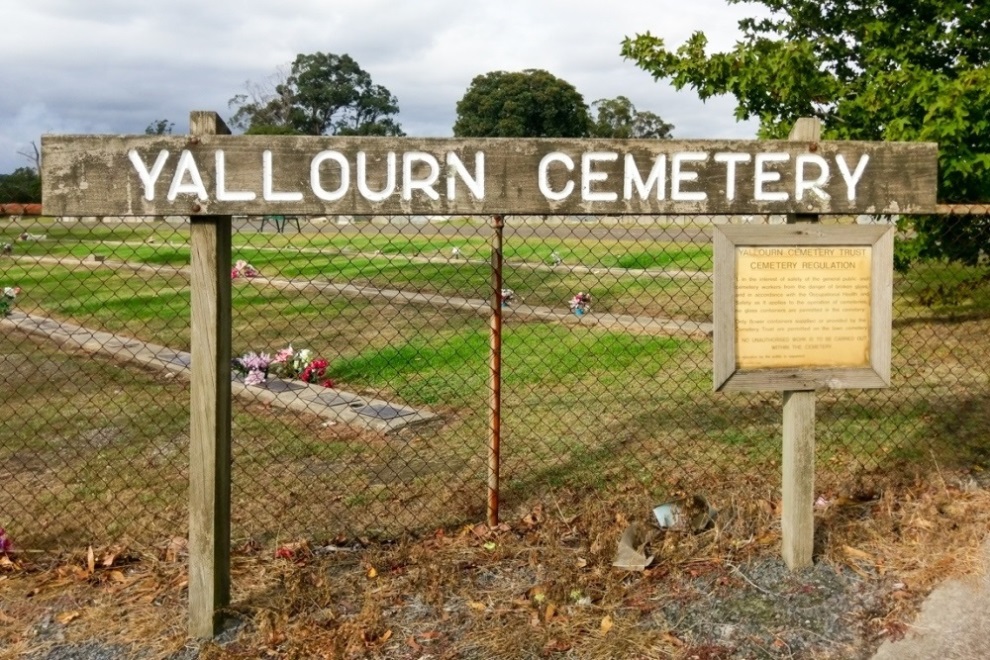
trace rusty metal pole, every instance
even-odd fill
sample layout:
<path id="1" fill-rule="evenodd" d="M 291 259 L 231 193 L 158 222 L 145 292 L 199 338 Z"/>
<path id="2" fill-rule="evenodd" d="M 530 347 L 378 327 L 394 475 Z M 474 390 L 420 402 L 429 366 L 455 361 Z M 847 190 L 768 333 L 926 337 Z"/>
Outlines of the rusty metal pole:
<path id="1" fill-rule="evenodd" d="M 492 291 L 491 298 L 490 335 L 490 363 L 489 442 L 488 469 L 487 524 L 493 527 L 498 525 L 500 462 L 501 410 L 501 391 L 502 299 L 501 301 L 503 256 L 502 250 L 504 219 L 500 214 L 492 217 L 491 272 Z"/>

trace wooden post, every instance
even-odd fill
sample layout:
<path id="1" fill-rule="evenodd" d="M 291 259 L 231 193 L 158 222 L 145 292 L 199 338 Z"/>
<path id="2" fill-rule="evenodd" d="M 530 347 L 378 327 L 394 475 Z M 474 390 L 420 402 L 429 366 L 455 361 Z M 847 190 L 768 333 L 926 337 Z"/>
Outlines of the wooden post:
<path id="1" fill-rule="evenodd" d="M 783 474 L 782 493 L 782 555 L 788 568 L 794 570 L 811 566 L 814 541 L 814 520 L 813 516 L 815 449 L 815 391 L 784 391 L 783 396 L 783 438 L 782 461 Z"/>
<path id="2" fill-rule="evenodd" d="M 812 565 L 814 538 L 815 403 L 816 395 L 813 390 L 783 391 L 782 499 L 782 555 L 788 568 L 795 571 Z M 812 118 L 798 118 L 789 136 L 789 140 L 807 142 L 810 150 L 815 150 L 820 139 L 821 126 L 819 120 Z M 803 222 L 818 222 L 819 218 L 817 214 L 796 214 L 788 217 L 788 223 Z"/>
<path id="3" fill-rule="evenodd" d="M 490 384 L 489 423 L 490 438 L 488 469 L 487 512 L 487 524 L 493 528 L 499 524 L 500 443 L 501 429 L 501 383 L 502 311 L 501 291 L 503 284 L 503 239 L 504 217 L 496 214 L 493 218 L 493 229 L 491 251 L 491 275 L 492 289 L 490 327 Z"/>
<path id="4" fill-rule="evenodd" d="M 189 634 L 197 638 L 211 638 L 217 633 L 220 612 L 230 602 L 230 540 L 231 390 L 230 373 L 231 349 L 231 216 L 195 216 L 198 209 L 194 202 L 191 212 L 191 367 L 189 577 Z M 190 135 L 229 134 L 229 130 L 215 112 L 191 112 Z"/>

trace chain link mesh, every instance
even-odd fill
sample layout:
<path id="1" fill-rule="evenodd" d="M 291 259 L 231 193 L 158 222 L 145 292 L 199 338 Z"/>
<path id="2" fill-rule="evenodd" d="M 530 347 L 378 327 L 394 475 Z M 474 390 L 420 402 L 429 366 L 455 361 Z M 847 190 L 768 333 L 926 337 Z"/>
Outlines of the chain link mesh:
<path id="1" fill-rule="evenodd" d="M 233 257 L 233 387 L 233 536 L 265 542 L 286 538 L 391 537 L 481 519 L 485 513 L 491 400 L 492 219 L 488 218 L 361 217 L 320 219 L 234 218 Z M 779 485 L 781 399 L 778 392 L 711 392 L 712 225 L 724 222 L 768 222 L 776 218 L 505 217 L 501 359 L 501 505 L 504 511 L 546 492 L 580 498 L 615 489 L 649 493 L 658 503 L 678 491 L 773 492 Z M 189 405 L 189 223 L 185 218 L 130 220 L 13 218 L 0 221 L 0 287 L 21 287 L 0 332 L 0 523 L 21 547 L 49 551 L 79 543 L 155 542 L 187 532 Z M 988 374 L 986 344 L 990 290 L 986 267 L 921 262 L 895 277 L 892 386 L 887 389 L 819 392 L 817 413 L 817 489 L 839 489 L 905 462 L 933 459 L 977 469 L 987 466 Z M 968 223 L 969 216 L 953 215 L 944 222 Z"/>

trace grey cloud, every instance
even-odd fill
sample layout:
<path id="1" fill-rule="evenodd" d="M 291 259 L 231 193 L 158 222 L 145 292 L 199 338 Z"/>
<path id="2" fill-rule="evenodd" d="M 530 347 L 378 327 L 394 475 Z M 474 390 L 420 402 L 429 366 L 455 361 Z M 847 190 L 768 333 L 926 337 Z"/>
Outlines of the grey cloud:
<path id="1" fill-rule="evenodd" d="M 320 51 L 351 54 L 372 76 L 399 97 L 400 123 L 409 135 L 450 136 L 456 105 L 475 76 L 494 70 L 544 68 L 575 85 L 588 102 L 621 94 L 675 124 L 677 137 L 752 137 L 756 127 L 734 122 L 732 99 L 715 99 L 703 105 L 691 91 L 677 93 L 619 57 L 621 38 L 649 30 L 676 46 L 693 30 L 704 29 L 716 49 L 732 46 L 737 20 L 753 6 L 726 5 L 724 0 L 620 0 L 606 10 L 599 0 L 507 1 L 492 3 L 437 0 L 398 3 L 393 0 L 288 0 L 278 3 L 256 0 L 174 0 L 165 4 L 127 0 L 9 0 L 4 23 L 18 27 L 5 31 L 5 57 L 0 104 L 0 174 L 27 163 L 15 153 L 46 132 L 139 133 L 153 120 L 165 118 L 175 122 L 177 132 L 186 130 L 189 110 L 211 109 L 229 117 L 228 99 L 244 90 L 245 81 L 260 82 L 301 53 Z"/>

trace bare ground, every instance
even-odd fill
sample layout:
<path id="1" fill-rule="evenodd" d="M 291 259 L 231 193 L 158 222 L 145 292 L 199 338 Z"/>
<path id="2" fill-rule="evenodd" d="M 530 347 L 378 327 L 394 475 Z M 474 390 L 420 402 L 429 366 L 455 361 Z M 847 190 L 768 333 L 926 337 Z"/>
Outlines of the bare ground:
<path id="1" fill-rule="evenodd" d="M 650 525 L 650 503 L 633 490 L 605 498 L 574 492 L 528 502 L 494 529 L 480 523 L 386 543 L 344 538 L 282 542 L 273 547 L 244 538 L 233 560 L 233 604 L 227 614 L 227 629 L 216 641 L 200 644 L 185 636 L 186 565 L 183 538 L 164 539 L 158 547 L 81 549 L 44 564 L 16 554 L 0 563 L 0 656 L 39 659 L 327 657 L 450 658 L 620 657 L 643 658 L 868 658 L 884 639 L 901 635 L 923 597 L 942 579 L 971 571 L 990 518 L 990 494 L 979 471 L 949 473 L 933 465 L 931 472 L 874 478 L 875 489 L 849 492 L 820 503 L 817 513 L 816 564 L 810 569 L 791 573 L 779 558 L 779 503 L 761 483 L 739 484 L 708 497 L 719 510 L 716 525 L 701 533 L 655 531 L 645 551 L 656 558 L 643 572 L 611 567 L 617 540 L 630 521 Z"/>

